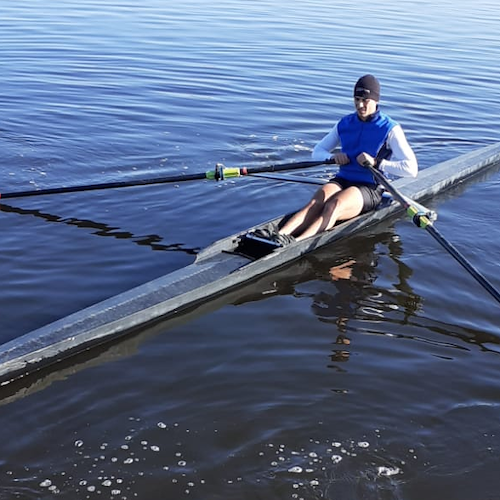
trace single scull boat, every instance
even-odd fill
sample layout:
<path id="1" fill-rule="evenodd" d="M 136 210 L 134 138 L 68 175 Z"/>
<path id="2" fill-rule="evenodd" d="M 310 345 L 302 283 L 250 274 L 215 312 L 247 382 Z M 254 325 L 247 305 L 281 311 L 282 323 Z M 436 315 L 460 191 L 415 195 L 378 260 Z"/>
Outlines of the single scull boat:
<path id="1" fill-rule="evenodd" d="M 389 200 L 373 211 L 337 225 L 334 229 L 284 247 L 276 247 L 245 236 L 258 226 L 215 242 L 197 255 L 195 262 L 188 266 L 80 311 L 6 343 L 0 346 L 0 382 L 5 383 L 47 366 L 91 347 L 130 333 L 153 323 L 181 313 L 295 260 L 303 255 L 361 230 L 403 209 L 400 204 Z M 394 182 L 394 186 L 405 196 L 417 201 L 429 198 L 475 174 L 500 163 L 500 144 L 495 144 L 422 170 L 417 179 L 402 178 Z M 283 217 L 266 223 L 279 225 Z"/>

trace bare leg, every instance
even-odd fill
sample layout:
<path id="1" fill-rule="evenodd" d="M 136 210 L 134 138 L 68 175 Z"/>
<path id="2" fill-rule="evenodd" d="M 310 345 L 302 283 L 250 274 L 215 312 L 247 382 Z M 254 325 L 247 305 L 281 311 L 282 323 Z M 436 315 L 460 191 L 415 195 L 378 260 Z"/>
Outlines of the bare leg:
<path id="1" fill-rule="evenodd" d="M 341 191 L 341 187 L 335 183 L 331 182 L 318 189 L 312 199 L 303 208 L 293 215 L 279 231 L 282 234 L 293 235 L 297 234 L 299 235 L 309 227 L 320 216 L 324 209 L 327 201 L 336 194 Z"/>
<path id="2" fill-rule="evenodd" d="M 361 191 L 355 187 L 349 187 L 349 188 L 339 191 L 329 198 L 324 204 L 321 212 L 297 238 L 297 240 L 301 240 L 319 233 L 325 231 L 332 229 L 337 221 L 348 220 L 360 214 L 363 208 L 363 199 Z"/>

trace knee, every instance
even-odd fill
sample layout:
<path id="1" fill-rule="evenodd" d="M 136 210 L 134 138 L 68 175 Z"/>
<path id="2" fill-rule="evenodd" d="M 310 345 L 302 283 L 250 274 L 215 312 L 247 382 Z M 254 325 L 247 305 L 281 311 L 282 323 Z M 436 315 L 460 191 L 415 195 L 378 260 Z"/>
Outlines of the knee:
<path id="1" fill-rule="evenodd" d="M 319 189 L 313 196 L 309 201 L 302 209 L 309 212 L 313 212 L 319 214 L 324 210 L 328 203 L 328 199 L 323 189 Z"/>
<path id="2" fill-rule="evenodd" d="M 336 214 L 340 208 L 338 200 L 334 198 L 333 198 L 324 203 L 324 204 L 322 208 L 322 216 L 329 218 L 330 218 Z"/>
<path id="3" fill-rule="evenodd" d="M 325 193 L 321 189 L 316 192 L 312 198 L 309 203 L 312 206 L 323 207 L 328 203 L 328 199 Z"/>
<path id="4" fill-rule="evenodd" d="M 318 198 L 319 197 L 313 196 L 307 203 L 303 208 L 303 210 L 311 211 L 321 211 L 323 208 L 324 204 L 325 203 Z"/>

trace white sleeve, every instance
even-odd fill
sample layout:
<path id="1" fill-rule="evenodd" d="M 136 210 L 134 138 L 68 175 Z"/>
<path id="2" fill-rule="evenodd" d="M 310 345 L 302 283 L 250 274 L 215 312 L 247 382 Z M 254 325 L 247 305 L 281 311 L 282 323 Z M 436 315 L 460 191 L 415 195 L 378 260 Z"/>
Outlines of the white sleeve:
<path id="1" fill-rule="evenodd" d="M 403 130 L 400 125 L 396 125 L 388 134 L 387 144 L 392 152 L 390 159 L 381 161 L 378 168 L 385 173 L 401 177 L 416 177 L 418 173 L 418 163 L 415 155 L 411 147 L 408 143 Z"/>
<path id="2" fill-rule="evenodd" d="M 335 125 L 331 131 L 318 143 L 316 145 L 313 150 L 312 154 L 312 158 L 317 161 L 329 160 L 332 156 L 331 152 L 338 146 L 340 145 L 340 138 L 338 132 L 337 125 Z"/>

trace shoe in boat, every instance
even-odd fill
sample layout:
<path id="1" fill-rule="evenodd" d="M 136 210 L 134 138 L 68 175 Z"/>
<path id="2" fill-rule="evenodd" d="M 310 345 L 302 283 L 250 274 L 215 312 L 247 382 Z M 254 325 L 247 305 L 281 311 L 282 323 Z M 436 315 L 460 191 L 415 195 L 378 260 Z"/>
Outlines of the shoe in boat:
<path id="1" fill-rule="evenodd" d="M 282 247 L 287 246 L 296 241 L 295 237 L 292 236 L 292 235 L 277 233 L 273 236 L 272 240 L 277 243 Z"/>

